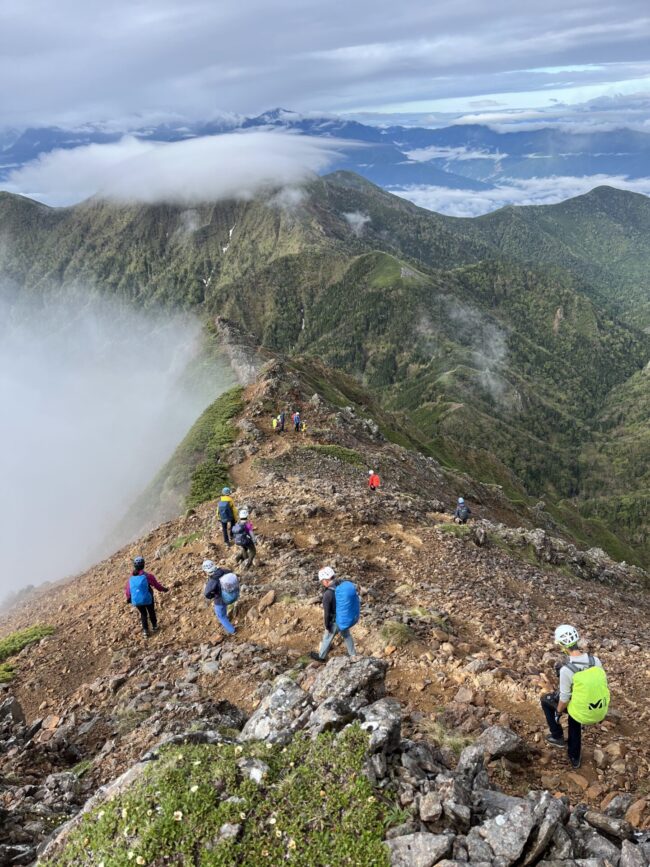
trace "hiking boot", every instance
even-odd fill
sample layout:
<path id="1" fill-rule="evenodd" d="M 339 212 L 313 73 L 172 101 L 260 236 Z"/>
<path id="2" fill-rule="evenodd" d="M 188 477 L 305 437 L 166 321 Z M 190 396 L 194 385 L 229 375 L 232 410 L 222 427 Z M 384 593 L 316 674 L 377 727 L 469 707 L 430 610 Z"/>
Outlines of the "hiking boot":
<path id="1" fill-rule="evenodd" d="M 570 763 L 572 767 L 576 770 L 580 768 L 581 764 L 581 757 L 575 758 L 570 757 Z"/>
<path id="2" fill-rule="evenodd" d="M 158 633 L 160 628 L 159 625 L 156 625 L 152 627 L 152 632 L 154 633 Z"/>
<path id="3" fill-rule="evenodd" d="M 566 743 L 563 737 L 556 737 L 550 734 L 546 736 L 546 742 L 551 745 L 560 748 L 566 748 Z"/>
<path id="4" fill-rule="evenodd" d="M 317 662 L 321 663 L 325 663 L 326 660 L 320 657 L 320 655 L 316 652 L 312 651 L 309 655 L 311 659 Z"/>
<path id="5" fill-rule="evenodd" d="M 143 634 L 142 632 L 144 638 L 147 639 L 150 637 L 149 634 L 150 633 L 146 630 L 143 630 Z"/>

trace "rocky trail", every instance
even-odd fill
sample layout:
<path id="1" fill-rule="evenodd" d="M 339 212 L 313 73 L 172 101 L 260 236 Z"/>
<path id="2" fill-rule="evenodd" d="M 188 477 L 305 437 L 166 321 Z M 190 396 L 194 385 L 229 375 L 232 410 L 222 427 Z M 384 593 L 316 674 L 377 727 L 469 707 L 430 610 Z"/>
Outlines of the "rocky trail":
<path id="1" fill-rule="evenodd" d="M 238 730 L 273 690 L 274 680 L 288 670 L 304 688 L 323 673 L 306 655 L 317 646 L 323 628 L 317 570 L 326 563 L 359 584 L 363 616 L 354 633 L 359 654 L 381 660 L 386 694 L 401 704 L 401 735 L 414 743 L 433 742 L 449 769 L 486 729 L 499 725 L 513 731 L 525 746 L 525 761 L 514 751 L 490 757 L 490 780 L 513 799 L 541 789 L 602 811 L 614 804 L 615 814 L 641 829 L 650 827 L 650 689 L 650 609 L 647 576 L 638 569 L 614 563 L 600 551 L 582 552 L 534 527 L 521 527 L 497 489 L 466 480 L 466 490 L 452 488 L 449 475 L 434 461 L 387 441 L 372 420 L 352 409 L 329 404 L 276 362 L 248 389 L 246 409 L 238 420 L 239 436 L 228 455 L 237 504 L 247 504 L 260 542 L 255 567 L 242 574 L 242 595 L 233 612 L 238 634 L 226 638 L 203 596 L 202 561 L 206 556 L 234 568 L 234 553 L 222 545 L 213 502 L 165 524 L 73 580 L 44 586 L 22 598 L 0 623 L 0 635 L 40 623 L 55 627 L 55 633 L 17 656 L 15 679 L 0 694 L 0 802 L 9 863 L 28 863 L 33 849 L 63 819 L 77 811 L 97 786 L 108 784 L 164 736 L 181 733 L 217 714 L 225 727 Z M 559 622 L 574 622 L 590 650 L 602 658 L 612 689 L 612 709 L 605 723 L 584 730 L 582 768 L 572 772 L 563 753 L 546 746 L 539 696 L 554 687 L 552 632 Z M 160 631 L 147 641 L 141 637 L 137 612 L 124 603 L 123 589 L 133 555 L 143 553 L 149 570 L 172 592 L 156 597 Z M 308 424 L 307 434 L 273 434 L 269 420 L 277 407 L 299 405 Z M 459 492 L 472 503 L 473 523 L 459 529 L 448 515 Z M 365 488 L 368 466 L 378 469 L 384 485 L 375 495 Z M 428 793 L 411 785 L 413 799 L 400 795 L 407 808 Z M 344 648 L 333 649 L 337 666 Z"/>

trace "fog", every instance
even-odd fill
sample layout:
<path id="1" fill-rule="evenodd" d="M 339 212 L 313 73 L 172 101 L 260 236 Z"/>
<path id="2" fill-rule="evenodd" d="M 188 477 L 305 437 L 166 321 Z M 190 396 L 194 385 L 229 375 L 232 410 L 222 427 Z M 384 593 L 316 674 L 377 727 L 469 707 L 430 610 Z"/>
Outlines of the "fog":
<path id="1" fill-rule="evenodd" d="M 0 488 L 0 598 L 26 585 L 58 579 L 89 565 L 106 552 L 104 545 L 128 506 L 152 478 L 206 405 L 233 382 L 226 362 L 207 361 L 201 353 L 201 326 L 196 320 L 179 316 L 143 314 L 97 301 L 85 303 L 73 299 L 14 305 L 0 287 L 0 461 L 2 484 Z"/>

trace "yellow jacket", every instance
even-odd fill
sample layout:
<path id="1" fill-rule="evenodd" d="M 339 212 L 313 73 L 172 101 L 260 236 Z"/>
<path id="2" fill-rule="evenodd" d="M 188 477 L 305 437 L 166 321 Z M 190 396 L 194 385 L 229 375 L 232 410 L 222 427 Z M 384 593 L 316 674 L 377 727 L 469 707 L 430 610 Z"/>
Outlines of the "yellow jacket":
<path id="1" fill-rule="evenodd" d="M 228 495 L 222 495 L 220 498 L 220 502 L 229 502 L 231 506 L 235 522 L 239 521 L 238 511 L 235 505 L 234 501 L 232 497 Z"/>

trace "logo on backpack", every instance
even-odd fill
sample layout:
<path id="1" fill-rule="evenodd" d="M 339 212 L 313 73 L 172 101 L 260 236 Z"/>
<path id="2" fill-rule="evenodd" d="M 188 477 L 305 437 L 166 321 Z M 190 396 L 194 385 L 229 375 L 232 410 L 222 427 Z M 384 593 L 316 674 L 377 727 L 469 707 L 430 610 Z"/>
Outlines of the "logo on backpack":
<path id="1" fill-rule="evenodd" d="M 228 573 L 220 577 L 221 597 L 225 605 L 233 604 L 239 598 L 240 592 L 239 578 L 233 573 Z"/>
<path id="2" fill-rule="evenodd" d="M 131 577 L 129 583 L 131 602 L 134 606 L 143 605 L 149 605 L 153 602 L 153 598 L 146 573 Z"/>
<path id="3" fill-rule="evenodd" d="M 567 662 L 567 666 L 574 674 L 571 699 L 567 709 L 571 717 L 581 724 L 586 725 L 598 723 L 605 719 L 609 708 L 610 698 L 606 674 L 602 667 L 596 666 L 594 656 L 588 656 L 589 665 L 586 669 Z"/>
<path id="4" fill-rule="evenodd" d="M 335 586 L 336 620 L 336 624 L 340 631 L 354 626 L 358 622 L 360 614 L 360 600 L 355 585 L 349 581 L 344 581 Z"/>

